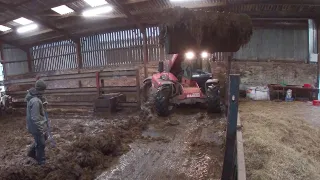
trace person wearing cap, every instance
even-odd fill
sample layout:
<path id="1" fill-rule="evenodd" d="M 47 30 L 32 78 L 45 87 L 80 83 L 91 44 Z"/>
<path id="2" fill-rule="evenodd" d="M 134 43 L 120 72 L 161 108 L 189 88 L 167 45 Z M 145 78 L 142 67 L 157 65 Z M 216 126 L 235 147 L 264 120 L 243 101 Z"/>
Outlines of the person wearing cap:
<path id="1" fill-rule="evenodd" d="M 39 165 L 41 165 L 45 164 L 45 142 L 47 138 L 47 131 L 48 127 L 47 124 L 47 120 L 45 117 L 44 112 L 44 108 L 43 104 L 45 101 L 43 94 L 47 87 L 44 81 L 42 80 L 37 80 L 34 88 L 29 89 L 25 99 L 26 99 L 27 103 L 27 112 L 26 114 L 27 128 L 30 134 L 32 134 L 33 138 L 34 138 L 34 142 L 29 150 L 27 155 L 37 161 Z"/>

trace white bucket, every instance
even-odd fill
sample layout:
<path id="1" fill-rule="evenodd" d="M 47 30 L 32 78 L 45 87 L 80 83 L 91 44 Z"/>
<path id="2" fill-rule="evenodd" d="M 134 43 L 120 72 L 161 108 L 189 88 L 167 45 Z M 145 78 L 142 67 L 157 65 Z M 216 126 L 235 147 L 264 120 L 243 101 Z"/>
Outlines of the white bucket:
<path id="1" fill-rule="evenodd" d="M 248 87 L 246 90 L 246 97 L 250 99 L 252 99 L 252 97 L 254 97 L 256 92 L 255 92 L 257 87 Z"/>
<path id="2" fill-rule="evenodd" d="M 270 100 L 269 91 L 268 87 L 265 87 L 259 86 L 257 87 L 251 87 L 247 88 L 246 95 L 247 93 L 247 98 L 254 100 Z"/>

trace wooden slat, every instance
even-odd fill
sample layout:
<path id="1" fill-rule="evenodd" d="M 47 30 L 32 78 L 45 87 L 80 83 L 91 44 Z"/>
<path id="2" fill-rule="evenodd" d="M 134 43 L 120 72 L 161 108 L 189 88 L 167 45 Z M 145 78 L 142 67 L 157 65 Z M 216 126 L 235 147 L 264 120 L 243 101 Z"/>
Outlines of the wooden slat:
<path id="1" fill-rule="evenodd" d="M 77 107 L 82 106 L 89 107 L 93 107 L 94 103 L 92 102 L 54 102 L 49 104 L 49 108 L 52 107 L 56 106 L 60 106 Z M 122 107 L 137 107 L 137 103 L 135 102 L 126 102 L 124 103 L 119 103 L 119 106 Z M 23 107 L 21 106 L 26 106 L 26 102 L 14 102 L 14 106 Z"/>
<path id="2" fill-rule="evenodd" d="M 240 114 L 238 113 L 237 130 L 237 164 L 238 171 L 237 169 L 238 176 L 238 180 L 246 180 L 246 171 L 245 164 L 244 149 L 243 145 L 242 130 L 242 125 L 240 119 Z"/>
<path id="3" fill-rule="evenodd" d="M 93 72 L 89 72 L 91 73 L 72 74 L 55 75 L 51 76 L 43 76 L 40 78 L 44 80 L 44 81 L 63 80 L 74 79 L 91 78 L 95 78 L 95 73 Z M 101 73 L 101 77 L 108 77 L 127 76 L 136 76 L 135 71 L 136 70 L 120 70 L 118 71 L 102 71 Z M 33 83 L 35 82 L 35 78 L 29 78 L 27 79 L 21 79 L 11 80 L 7 80 L 3 83 L 6 85 L 13 84 L 24 84 Z"/>
<path id="4" fill-rule="evenodd" d="M 77 93 L 92 92 L 96 92 L 96 88 L 94 87 L 90 87 L 92 88 L 74 88 L 56 89 L 47 89 L 45 92 L 45 94 L 62 93 Z M 116 86 L 112 87 L 108 86 L 109 87 L 104 87 L 100 89 L 106 92 L 136 92 L 136 86 Z M 13 95 L 26 94 L 26 91 L 10 91 L 6 93 L 9 95 Z"/>

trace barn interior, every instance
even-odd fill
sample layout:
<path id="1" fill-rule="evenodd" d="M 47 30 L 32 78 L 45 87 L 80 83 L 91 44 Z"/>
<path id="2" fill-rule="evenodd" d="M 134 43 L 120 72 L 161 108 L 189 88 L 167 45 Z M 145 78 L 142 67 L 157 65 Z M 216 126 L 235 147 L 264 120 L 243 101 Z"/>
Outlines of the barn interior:
<path id="1" fill-rule="evenodd" d="M 222 179 L 264 179 L 305 179 L 315 180 L 320 179 L 320 129 L 319 110 L 320 65 L 319 61 L 320 41 L 320 2 L 314 0 L 122 0 L 0 0 L 0 83 L 1 93 L 0 128 L 0 179 L 8 180 L 73 179 Z M 204 12 L 208 14 L 241 14 L 249 17 L 252 30 L 246 42 L 233 51 L 224 50 L 196 52 L 190 49 L 183 53 L 169 52 L 163 42 L 163 25 L 175 18 L 168 11 L 178 12 L 177 6 L 193 13 Z M 26 154 L 34 140 L 26 128 L 27 103 L 25 98 L 28 91 L 35 86 L 36 80 L 43 80 L 46 84 L 44 95 L 48 103 L 44 111 L 49 125 L 50 136 L 46 142 L 46 165 L 40 166 Z M 179 81 L 179 88 L 172 90 L 174 95 L 165 111 L 162 105 L 147 98 L 146 85 L 160 92 L 163 82 Z M 197 103 L 209 104 L 206 83 L 219 88 L 213 100 L 219 102 L 219 111 L 208 111 Z M 182 63 L 177 64 L 180 58 L 185 58 L 187 63 L 196 63 L 189 67 L 197 69 L 189 74 Z M 227 26 L 227 21 L 220 21 L 216 27 Z M 187 60 L 194 58 L 198 52 L 198 61 Z M 210 79 L 218 80 L 219 85 L 215 86 L 216 81 L 206 81 Z M 194 80 L 206 76 L 204 81 Z M 243 25 L 242 32 L 248 30 Z M 202 91 L 194 91 L 199 86 Z M 182 34 L 182 39 L 188 39 Z M 193 98 L 198 100 L 187 101 Z"/>

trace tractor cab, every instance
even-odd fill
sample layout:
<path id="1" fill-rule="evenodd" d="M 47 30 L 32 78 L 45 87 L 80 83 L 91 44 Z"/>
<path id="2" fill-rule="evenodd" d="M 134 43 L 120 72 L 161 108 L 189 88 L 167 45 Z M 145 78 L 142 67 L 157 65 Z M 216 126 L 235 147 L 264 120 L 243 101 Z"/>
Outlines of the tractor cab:
<path id="1" fill-rule="evenodd" d="M 202 62 L 209 59 L 209 53 L 205 52 L 197 53 L 190 51 L 184 54 L 179 54 L 176 56 L 171 60 L 172 66 L 170 70 L 171 73 L 175 75 L 178 79 L 179 82 L 185 87 L 199 87 L 204 94 L 205 91 L 205 84 L 207 80 L 212 78 L 212 74 L 210 72 L 206 72 L 204 67 L 202 66 Z"/>

